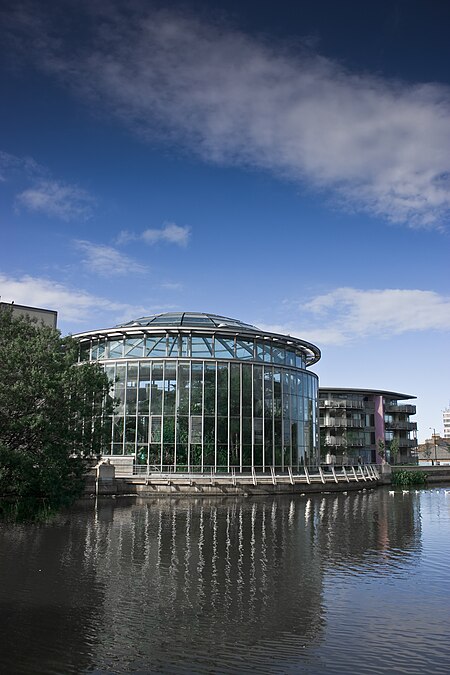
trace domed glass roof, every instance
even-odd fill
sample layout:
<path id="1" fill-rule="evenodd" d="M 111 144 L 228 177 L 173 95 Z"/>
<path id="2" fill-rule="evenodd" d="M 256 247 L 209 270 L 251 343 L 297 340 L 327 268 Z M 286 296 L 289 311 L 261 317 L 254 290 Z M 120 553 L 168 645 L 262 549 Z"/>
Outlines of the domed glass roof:
<path id="1" fill-rule="evenodd" d="M 137 326 L 160 327 L 172 327 L 215 328 L 241 329 L 259 332 L 258 328 L 252 325 L 244 323 L 238 320 L 213 314 L 196 312 L 170 312 L 142 317 L 123 324 L 119 324 L 116 328 Z"/>

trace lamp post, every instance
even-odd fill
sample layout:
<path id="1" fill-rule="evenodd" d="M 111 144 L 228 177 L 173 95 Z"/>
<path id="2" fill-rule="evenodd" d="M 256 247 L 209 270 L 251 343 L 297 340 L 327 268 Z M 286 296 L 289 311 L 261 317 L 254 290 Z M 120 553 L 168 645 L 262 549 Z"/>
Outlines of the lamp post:
<path id="1" fill-rule="evenodd" d="M 437 452 L 436 433 L 435 428 L 429 427 L 430 430 L 433 430 L 434 451 L 434 463 L 432 459 L 432 463 L 434 465 L 432 466 L 437 465 Z"/>

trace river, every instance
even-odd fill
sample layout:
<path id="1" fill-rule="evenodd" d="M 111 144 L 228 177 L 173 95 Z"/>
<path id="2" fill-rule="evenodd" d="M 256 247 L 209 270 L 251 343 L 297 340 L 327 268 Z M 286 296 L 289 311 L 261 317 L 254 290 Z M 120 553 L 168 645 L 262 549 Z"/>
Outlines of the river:
<path id="1" fill-rule="evenodd" d="M 162 498 L 149 500 L 109 499 L 86 501 L 45 524 L 0 524 L 0 672 L 32 674 L 189 673 L 370 673 L 450 673 L 450 493 L 444 487 L 405 491 L 383 488 L 356 492 L 257 498 Z"/>

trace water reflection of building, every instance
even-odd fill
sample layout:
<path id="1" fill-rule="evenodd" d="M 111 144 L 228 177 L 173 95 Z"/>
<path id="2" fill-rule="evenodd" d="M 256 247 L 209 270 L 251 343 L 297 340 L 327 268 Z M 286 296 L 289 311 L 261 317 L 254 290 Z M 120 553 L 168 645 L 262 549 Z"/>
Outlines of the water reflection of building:
<path id="1" fill-rule="evenodd" d="M 284 644 L 277 658 L 288 659 L 296 653 L 299 644 L 310 645 L 320 638 L 323 619 L 321 610 L 322 574 L 318 553 L 314 546 L 314 518 L 309 517 L 306 500 L 269 500 L 213 501 L 205 500 L 156 501 L 145 502 L 134 507 L 109 511 L 105 520 L 100 507 L 97 520 L 88 536 L 86 548 L 97 562 L 104 588 L 108 619 L 99 653 L 104 655 L 106 669 L 126 648 L 133 670 L 160 668 L 183 655 L 185 672 L 189 672 L 188 659 L 214 663 L 215 651 L 221 652 L 221 664 L 226 660 L 247 659 L 253 649 L 255 658 L 277 652 L 277 642 L 291 636 L 292 645 Z M 126 638 L 118 629 L 124 623 L 124 604 L 127 612 Z M 230 645 L 244 645 L 242 653 L 230 651 Z"/>
<path id="2" fill-rule="evenodd" d="M 326 617 L 323 578 L 330 570 L 358 571 L 364 574 L 390 574 L 395 566 L 413 564 L 420 544 L 420 521 L 417 495 L 391 497 L 386 490 L 366 490 L 359 493 L 234 500 L 182 499 L 145 501 L 125 508 L 100 505 L 86 540 L 86 554 L 96 563 L 104 594 L 106 624 L 99 627 L 98 666 L 107 669 L 126 655 L 129 670 L 160 670 L 182 661 L 184 672 L 211 672 L 220 666 L 233 672 L 255 669 L 267 673 L 272 662 L 279 667 L 299 662 L 299 650 L 316 645 L 321 641 Z"/>

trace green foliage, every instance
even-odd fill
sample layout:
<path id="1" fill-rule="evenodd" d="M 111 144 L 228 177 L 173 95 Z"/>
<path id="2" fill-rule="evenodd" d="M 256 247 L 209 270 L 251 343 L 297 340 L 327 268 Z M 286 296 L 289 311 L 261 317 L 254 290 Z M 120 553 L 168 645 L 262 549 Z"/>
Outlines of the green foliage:
<path id="1" fill-rule="evenodd" d="M 383 440 L 379 439 L 378 442 L 378 454 L 383 460 L 385 457 L 386 453 L 385 444 Z"/>
<path id="2" fill-rule="evenodd" d="M 413 471 L 400 470 L 396 471 L 393 471 L 391 481 L 393 485 L 401 486 L 422 485 L 426 484 L 427 478 L 427 474 L 423 473 L 419 471 Z"/>
<path id="3" fill-rule="evenodd" d="M 0 311 L 0 496 L 13 497 L 21 501 L 45 498 L 50 506 L 60 506 L 71 502 L 82 490 L 85 468 L 89 457 L 100 453 L 106 435 L 101 415 L 111 403 L 108 397 L 109 383 L 102 369 L 94 363 L 76 366 L 78 346 L 72 338 L 61 338 L 59 331 L 22 317 L 14 318 L 11 311 Z"/>

